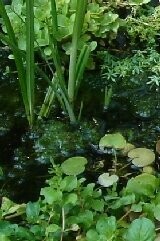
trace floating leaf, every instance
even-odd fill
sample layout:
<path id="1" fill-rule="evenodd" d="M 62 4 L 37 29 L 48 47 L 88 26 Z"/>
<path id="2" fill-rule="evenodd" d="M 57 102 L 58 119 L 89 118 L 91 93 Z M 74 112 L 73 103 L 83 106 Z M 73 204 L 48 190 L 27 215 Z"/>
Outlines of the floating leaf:
<path id="1" fill-rule="evenodd" d="M 107 187 L 111 186 L 118 181 L 119 177 L 117 175 L 113 175 L 109 176 L 109 173 L 104 173 L 98 177 L 98 180 L 99 184 L 105 187 Z"/>
<path id="2" fill-rule="evenodd" d="M 149 149 L 145 148 L 136 148 L 132 150 L 128 153 L 128 157 L 132 159 L 132 163 L 136 166 L 138 167 L 142 167 L 147 166 L 154 162 L 155 158 L 155 155 L 153 151 Z"/>
<path id="3" fill-rule="evenodd" d="M 62 166 L 62 171 L 67 175 L 77 175 L 81 173 L 85 170 L 85 166 L 87 163 L 87 159 L 83 157 L 78 156 L 76 157 L 68 158 L 67 160 L 62 163 L 61 168 Z"/>
<path id="4" fill-rule="evenodd" d="M 123 136 L 119 133 L 114 133 L 116 134 L 107 134 L 103 137 L 100 139 L 99 146 L 100 149 L 103 150 L 106 148 L 122 149 L 126 146 L 126 141 Z"/>
<path id="5" fill-rule="evenodd" d="M 155 227 L 154 223 L 150 220 L 146 218 L 142 217 L 144 218 L 135 219 L 131 224 L 129 227 L 127 232 L 125 236 L 125 240 L 128 241 L 134 241 L 132 240 L 141 241 L 154 241 L 156 235 L 155 231 Z"/>

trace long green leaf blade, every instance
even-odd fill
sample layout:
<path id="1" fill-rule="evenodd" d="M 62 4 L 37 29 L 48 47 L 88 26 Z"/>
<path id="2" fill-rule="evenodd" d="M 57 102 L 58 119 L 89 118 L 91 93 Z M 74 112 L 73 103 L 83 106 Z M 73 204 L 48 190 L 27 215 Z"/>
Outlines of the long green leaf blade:
<path id="1" fill-rule="evenodd" d="M 34 71 L 34 1 L 32 0 L 26 0 L 26 81 L 27 91 L 27 95 L 29 106 L 29 117 L 28 117 L 30 125 L 31 126 L 33 125 L 34 113 L 34 92 L 35 88 Z"/>

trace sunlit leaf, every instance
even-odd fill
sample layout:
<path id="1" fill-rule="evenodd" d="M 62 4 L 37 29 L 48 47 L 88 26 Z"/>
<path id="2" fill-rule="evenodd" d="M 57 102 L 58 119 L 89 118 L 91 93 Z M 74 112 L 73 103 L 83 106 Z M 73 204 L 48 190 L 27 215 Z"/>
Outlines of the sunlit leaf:
<path id="1" fill-rule="evenodd" d="M 130 151 L 129 150 L 128 157 L 132 159 L 132 163 L 136 166 L 138 167 L 142 167 L 147 166 L 153 163 L 155 159 L 155 155 L 153 151 L 149 149 L 145 148 L 136 148 L 134 149 Z"/>
<path id="2" fill-rule="evenodd" d="M 109 176 L 109 173 L 105 173 L 101 174 L 98 178 L 98 183 L 103 186 L 106 187 L 112 186 L 112 185 L 118 181 L 119 177 L 117 175 L 113 175 Z"/>

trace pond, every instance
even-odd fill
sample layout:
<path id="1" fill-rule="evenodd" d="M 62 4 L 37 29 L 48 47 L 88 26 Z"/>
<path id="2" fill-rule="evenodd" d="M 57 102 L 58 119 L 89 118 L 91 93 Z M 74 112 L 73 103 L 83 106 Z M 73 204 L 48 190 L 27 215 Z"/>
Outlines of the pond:
<path id="1" fill-rule="evenodd" d="M 99 84 L 99 73 L 92 71 L 86 75 L 83 90 L 87 89 L 87 92 L 83 91 L 83 95 L 88 106 L 84 113 L 85 117 L 82 121 L 79 127 L 69 126 L 61 113 L 57 110 L 53 115 L 53 120 L 47 119 L 43 122 L 39 122 L 34 130 L 30 130 L 27 123 L 23 107 L 20 98 L 16 74 L 14 71 L 7 72 L 7 66 L 13 66 L 13 62 L 8 60 L 9 51 L 4 47 L 1 47 L 1 79 L 0 87 L 1 111 L 0 129 L 1 131 L 0 140 L 0 151 L 1 153 L 0 162 L 3 172 L 1 179 L 1 196 L 5 195 L 17 202 L 25 202 L 31 200 L 36 200 L 39 196 L 40 190 L 48 176 L 48 169 L 51 157 L 57 162 L 62 162 L 68 157 L 80 155 L 85 156 L 89 161 L 88 171 L 86 173 L 88 181 L 95 181 L 99 173 L 107 171 L 112 167 L 111 161 L 112 157 L 110 154 L 105 154 L 98 151 L 98 144 L 100 139 L 104 134 L 109 133 L 121 132 L 126 138 L 130 142 L 139 147 L 146 147 L 155 150 L 155 144 L 160 135 L 159 119 L 160 117 L 160 102 L 159 89 L 157 88 L 156 92 L 141 88 L 125 90 L 120 89 L 113 95 L 111 104 L 107 110 L 103 110 L 103 96 L 100 91 L 104 84 Z M 156 169 L 159 170 L 158 155 L 155 164 Z M 134 175 L 135 170 L 130 170 Z M 100 95 L 96 94 L 99 89 Z M 125 172 L 129 172 L 128 168 Z M 91 99 L 94 98 L 94 103 Z"/>

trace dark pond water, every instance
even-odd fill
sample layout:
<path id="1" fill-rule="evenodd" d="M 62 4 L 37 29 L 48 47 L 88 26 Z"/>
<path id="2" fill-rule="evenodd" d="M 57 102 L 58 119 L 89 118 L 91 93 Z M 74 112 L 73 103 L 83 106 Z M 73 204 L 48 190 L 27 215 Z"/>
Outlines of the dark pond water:
<path id="1" fill-rule="evenodd" d="M 85 155 L 89 161 L 89 167 L 86 173 L 87 180 L 96 180 L 97 176 L 103 171 L 107 171 L 112 167 L 111 162 L 112 157 L 111 154 L 102 154 L 97 151 L 96 146 L 100 137 L 107 133 L 119 131 L 123 133 L 127 140 L 139 147 L 147 147 L 155 150 L 155 143 L 160 137 L 160 126 L 159 122 L 160 116 L 160 97 L 158 88 L 153 92 L 142 88 L 135 90 L 122 90 L 119 86 L 119 92 L 115 93 L 108 109 L 103 112 L 103 86 L 99 84 L 99 73 L 92 72 L 87 74 L 80 95 L 83 95 L 87 108 L 84 108 L 81 127 L 75 130 L 74 128 L 66 124 L 66 120 L 55 115 L 51 116 L 50 120 L 46 120 L 38 125 L 33 132 L 29 130 L 26 120 L 19 90 L 16 74 L 11 71 L 7 72 L 8 66 L 14 69 L 13 62 L 8 60 L 8 51 L 1 47 L 0 50 L 0 56 L 1 60 L 0 65 L 0 134 L 0 166 L 2 167 L 4 175 L 0 177 L 0 193 L 9 197 L 17 202 L 22 202 L 30 200 L 35 200 L 38 198 L 40 189 L 43 185 L 48 175 L 47 171 L 50 163 L 49 157 L 55 158 L 56 161 L 62 161 L 66 158 L 75 155 Z M 157 156 L 155 166 L 159 170 L 158 158 Z"/>

